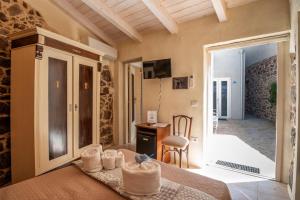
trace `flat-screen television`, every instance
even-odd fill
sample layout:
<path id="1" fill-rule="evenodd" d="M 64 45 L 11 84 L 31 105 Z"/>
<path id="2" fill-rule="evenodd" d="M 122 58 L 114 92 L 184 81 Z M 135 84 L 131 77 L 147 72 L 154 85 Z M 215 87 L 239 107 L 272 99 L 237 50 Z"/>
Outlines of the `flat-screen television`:
<path id="1" fill-rule="evenodd" d="M 159 60 L 147 61 L 143 62 L 143 75 L 144 79 L 148 79 L 163 78 L 167 78 L 171 77 L 171 59 L 161 59 L 163 60 Z"/>

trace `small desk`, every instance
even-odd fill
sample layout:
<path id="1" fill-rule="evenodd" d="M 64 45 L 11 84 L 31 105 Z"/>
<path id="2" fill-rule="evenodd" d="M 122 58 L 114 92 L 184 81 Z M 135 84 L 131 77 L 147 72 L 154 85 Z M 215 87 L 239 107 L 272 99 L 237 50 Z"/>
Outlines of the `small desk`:
<path id="1" fill-rule="evenodd" d="M 144 154 L 146 154 L 152 158 L 159 160 L 161 160 L 162 150 L 162 140 L 166 137 L 170 135 L 170 124 L 169 124 L 165 127 L 157 127 L 150 124 L 144 123 L 136 125 L 136 145 L 137 145 L 136 149 L 137 153 Z M 170 163 L 170 153 L 166 153 L 164 157 L 164 162 Z"/>

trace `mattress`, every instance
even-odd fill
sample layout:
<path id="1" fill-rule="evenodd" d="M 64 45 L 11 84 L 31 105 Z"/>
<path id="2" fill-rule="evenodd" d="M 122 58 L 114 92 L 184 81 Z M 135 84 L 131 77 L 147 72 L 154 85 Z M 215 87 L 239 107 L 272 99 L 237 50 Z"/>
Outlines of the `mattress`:
<path id="1" fill-rule="evenodd" d="M 82 172 L 76 166 L 72 165 L 67 167 L 55 170 L 46 174 L 26 180 L 22 182 L 12 185 L 0 189 L 0 200 L 76 200 L 124 200 L 124 198 L 103 184 L 89 177 Z M 161 164 L 162 176 L 170 180 L 202 191 L 213 196 L 217 199 L 224 200 L 229 200 L 231 199 L 229 191 L 225 183 L 203 176 L 192 173 L 174 166 L 159 162 Z M 126 162 L 134 160 L 134 152 L 122 149 L 122 151 L 125 155 Z"/>

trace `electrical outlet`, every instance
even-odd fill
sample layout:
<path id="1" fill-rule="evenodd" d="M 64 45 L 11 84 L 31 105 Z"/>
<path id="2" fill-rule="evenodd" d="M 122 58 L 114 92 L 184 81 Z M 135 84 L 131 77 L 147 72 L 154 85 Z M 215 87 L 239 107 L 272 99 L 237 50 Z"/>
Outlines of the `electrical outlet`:
<path id="1" fill-rule="evenodd" d="M 198 107 L 198 100 L 192 100 L 190 101 L 191 107 Z"/>
<path id="2" fill-rule="evenodd" d="M 193 142 L 198 142 L 199 137 L 198 139 L 198 137 L 193 137 L 192 135 L 191 140 Z"/>

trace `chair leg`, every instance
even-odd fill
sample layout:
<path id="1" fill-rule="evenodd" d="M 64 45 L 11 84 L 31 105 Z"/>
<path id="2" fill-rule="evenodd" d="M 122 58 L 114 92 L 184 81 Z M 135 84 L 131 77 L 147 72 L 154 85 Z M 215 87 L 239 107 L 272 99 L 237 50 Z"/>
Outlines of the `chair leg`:
<path id="1" fill-rule="evenodd" d="M 180 149 L 179 156 L 179 166 L 181 169 L 182 161 L 182 149 Z"/>
<path id="2" fill-rule="evenodd" d="M 164 152 L 165 146 L 163 144 L 162 146 L 161 159 L 162 163 L 164 160 Z"/>
<path id="3" fill-rule="evenodd" d="M 189 168 L 189 148 L 187 148 L 186 154 L 187 164 L 187 168 Z"/>

